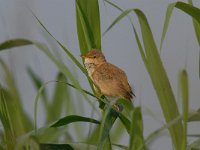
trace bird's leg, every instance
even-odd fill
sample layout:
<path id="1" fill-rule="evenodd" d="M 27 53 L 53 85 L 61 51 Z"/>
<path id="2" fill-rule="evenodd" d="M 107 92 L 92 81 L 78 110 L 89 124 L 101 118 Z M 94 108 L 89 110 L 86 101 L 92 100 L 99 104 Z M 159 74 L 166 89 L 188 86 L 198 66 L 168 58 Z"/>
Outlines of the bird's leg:
<path id="1" fill-rule="evenodd" d="M 116 111 L 120 111 L 120 113 L 123 109 L 123 108 L 122 104 L 121 104 L 117 102 L 118 98 L 113 98 L 109 97 L 109 99 L 108 99 L 103 95 L 100 97 L 106 100 L 108 100 L 108 103 L 109 101 L 109 106 L 102 102 L 98 105 L 100 106 L 99 107 L 104 110 L 108 108 L 109 107 L 110 107 Z M 102 106 L 101 104 L 102 103 Z"/>
<path id="2" fill-rule="evenodd" d="M 124 109 L 123 108 L 122 104 L 121 104 L 117 102 L 118 100 L 118 98 L 114 98 L 114 99 L 110 101 L 113 108 L 118 111 L 120 112 Z"/>

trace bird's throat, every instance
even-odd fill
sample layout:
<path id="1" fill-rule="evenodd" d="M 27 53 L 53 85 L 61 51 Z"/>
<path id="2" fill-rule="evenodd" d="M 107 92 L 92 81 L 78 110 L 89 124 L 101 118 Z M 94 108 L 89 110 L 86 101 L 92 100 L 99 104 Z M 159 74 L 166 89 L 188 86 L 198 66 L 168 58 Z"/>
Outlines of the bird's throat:
<path id="1" fill-rule="evenodd" d="M 92 63 L 85 63 L 85 66 L 87 70 L 89 76 L 91 77 L 92 74 L 95 70 L 97 66 L 96 64 Z"/>

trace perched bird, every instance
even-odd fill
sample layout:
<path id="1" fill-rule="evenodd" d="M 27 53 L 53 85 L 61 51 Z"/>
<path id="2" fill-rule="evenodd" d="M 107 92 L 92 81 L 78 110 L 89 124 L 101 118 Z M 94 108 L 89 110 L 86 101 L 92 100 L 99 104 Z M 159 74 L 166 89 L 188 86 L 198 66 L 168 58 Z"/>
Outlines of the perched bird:
<path id="1" fill-rule="evenodd" d="M 103 53 L 100 50 L 94 49 L 83 55 L 80 56 L 84 59 L 84 63 L 87 70 L 89 76 L 94 83 L 97 88 L 97 89 L 101 90 L 99 92 L 104 95 L 107 96 L 120 98 L 124 98 L 131 101 L 134 95 L 135 96 L 128 82 L 127 76 L 126 76 L 125 72 L 116 66 L 107 62 L 105 57 Z"/>

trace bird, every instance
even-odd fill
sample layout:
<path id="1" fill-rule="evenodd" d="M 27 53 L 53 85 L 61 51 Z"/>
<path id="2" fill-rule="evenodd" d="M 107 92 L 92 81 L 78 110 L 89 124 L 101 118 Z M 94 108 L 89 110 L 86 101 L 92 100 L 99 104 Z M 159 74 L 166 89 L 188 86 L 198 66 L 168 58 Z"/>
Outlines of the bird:
<path id="1" fill-rule="evenodd" d="M 128 79 L 125 72 L 121 69 L 114 65 L 108 62 L 107 61 L 104 55 L 100 50 L 96 49 L 93 49 L 83 55 L 81 55 L 82 58 L 88 74 L 90 78 L 93 82 L 95 86 L 99 91 L 102 95 L 110 97 L 122 98 L 127 100 L 130 101 L 135 97 L 135 94 L 133 92 L 131 87 L 128 82 Z"/>

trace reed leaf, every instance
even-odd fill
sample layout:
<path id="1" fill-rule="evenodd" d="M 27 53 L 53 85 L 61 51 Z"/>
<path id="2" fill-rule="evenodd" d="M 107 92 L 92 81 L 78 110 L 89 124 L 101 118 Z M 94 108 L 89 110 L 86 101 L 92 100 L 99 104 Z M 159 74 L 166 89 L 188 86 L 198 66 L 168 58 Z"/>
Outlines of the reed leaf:
<path id="1" fill-rule="evenodd" d="M 175 98 L 170 84 L 165 70 L 160 57 L 150 28 L 147 20 L 144 14 L 138 9 L 129 9 L 127 10 L 126 10 L 115 19 L 111 25 L 114 23 L 115 25 L 116 23 L 116 19 L 118 23 L 120 20 L 131 12 L 135 12 L 139 20 L 140 25 L 141 29 L 144 46 L 145 52 L 146 57 L 144 57 L 144 53 L 141 53 L 144 62 L 148 72 L 151 78 L 152 82 L 153 85 L 158 97 L 163 113 L 165 117 L 166 122 L 168 122 L 179 116 L 179 113 Z M 182 144 L 182 135 L 183 127 L 181 121 L 179 121 L 178 123 L 169 128 L 170 136 L 171 134 L 173 144 L 176 149 L 180 149 Z"/>
<path id="2" fill-rule="evenodd" d="M 60 127 L 71 123 L 78 122 L 88 122 L 97 124 L 101 124 L 100 123 L 99 121 L 92 118 L 85 117 L 76 115 L 69 115 L 71 116 L 67 116 L 62 118 L 57 121 L 52 125 L 50 126 L 53 127 Z"/>
<path id="3" fill-rule="evenodd" d="M 101 49 L 101 37 L 100 20 L 99 9 L 98 0 L 76 0 L 76 13 L 77 29 L 79 42 L 80 50 L 81 54 L 84 54 L 93 48 L 100 49 Z"/>
<path id="4" fill-rule="evenodd" d="M 200 24 L 197 20 L 193 18 L 193 24 L 194 28 L 197 41 L 200 47 Z M 193 6 L 193 4 L 192 0 L 188 0 L 188 3 Z"/>
<path id="5" fill-rule="evenodd" d="M 107 149 L 111 149 L 112 145 L 111 147 L 110 141 L 109 134 L 112 127 L 118 116 L 118 114 L 115 110 L 108 106 L 104 112 L 103 115 L 101 123 L 99 136 L 98 145 L 98 150 L 102 150 L 106 148 Z"/>
<path id="6" fill-rule="evenodd" d="M 3 126 L 5 132 L 4 136 L 6 144 L 7 149 L 14 149 L 16 143 L 15 134 L 14 132 L 13 125 L 10 119 L 11 119 L 10 116 L 6 102 L 5 96 L 4 95 L 4 91 L 5 91 L 1 86 L 0 89 L 0 119 Z"/>
<path id="7" fill-rule="evenodd" d="M 29 76 L 31 79 L 37 91 L 43 84 L 43 83 L 39 76 L 37 75 L 36 74 L 31 68 L 27 68 L 27 73 L 28 71 Z M 45 88 L 43 92 L 42 91 L 42 96 L 43 100 L 42 100 L 45 110 L 48 111 L 48 108 L 47 95 Z M 48 113 L 49 112 L 45 113 L 48 114 Z"/>
<path id="8" fill-rule="evenodd" d="M 69 144 L 51 144 L 41 143 L 40 145 L 40 149 L 43 150 L 57 150 L 55 149 L 64 150 L 74 150 L 74 148 Z"/>
<path id="9" fill-rule="evenodd" d="M 175 2 L 177 3 L 173 3 L 169 4 L 167 9 L 164 23 L 161 39 L 160 45 L 160 49 L 162 49 L 162 47 L 164 40 L 168 27 L 172 13 L 175 7 L 176 8 L 177 8 L 183 11 L 187 14 L 191 16 L 195 21 L 196 19 L 195 24 L 195 30 L 197 29 L 196 35 L 197 34 L 198 34 L 197 37 L 198 35 L 197 39 L 199 39 L 199 35 L 198 33 L 199 31 L 197 23 L 200 24 L 200 17 L 199 19 L 200 13 L 200 9 L 189 4 L 182 2 Z M 199 43 L 199 40 L 198 41 Z"/>
<path id="10" fill-rule="evenodd" d="M 187 129 L 188 113 L 188 106 L 189 108 L 188 103 L 189 105 L 188 99 L 189 95 L 188 90 L 188 76 L 186 70 L 181 70 L 181 72 L 179 74 L 179 85 L 181 94 L 182 102 L 182 108 L 183 116 L 182 114 L 183 122 L 183 141 L 182 150 L 186 150 L 187 146 Z"/>
<path id="11" fill-rule="evenodd" d="M 199 45 L 199 51 L 200 49 L 200 23 L 196 22 L 198 21 L 193 18 L 193 25 L 195 32 L 196 38 Z M 199 79 L 200 77 L 200 50 L 199 52 Z M 188 3 L 192 5 L 193 5 L 193 4 L 192 0 L 188 0 Z"/>
<path id="12" fill-rule="evenodd" d="M 146 148 L 145 143 L 144 145 L 143 129 L 143 123 L 142 118 L 141 109 L 140 107 L 136 107 L 132 112 L 132 116 L 131 129 L 130 137 L 129 148 L 131 150 L 145 150 Z"/>
<path id="13" fill-rule="evenodd" d="M 53 121 L 57 119 L 61 116 L 62 111 L 63 111 L 65 107 L 66 109 L 65 101 L 70 101 L 70 92 L 68 86 L 65 84 L 56 84 L 54 88 L 54 93 L 51 101 L 48 106 L 48 113 L 49 111 L 47 118 L 47 122 L 49 122 Z M 56 81 L 65 82 L 67 82 L 67 78 L 61 73 L 58 73 L 56 79 Z M 71 107 L 73 107 L 72 105 Z"/>
<path id="14" fill-rule="evenodd" d="M 28 115 L 24 112 L 22 101 L 20 97 L 20 94 L 17 87 L 14 79 L 8 67 L 3 60 L 0 59 L 0 65 L 2 68 L 2 72 L 4 75 L 4 76 L 6 83 L 6 87 L 7 85 L 5 96 L 6 100 L 6 104 L 8 108 L 8 111 L 10 115 L 10 120 L 12 124 L 15 135 L 17 137 L 33 129 L 33 124 Z"/>

